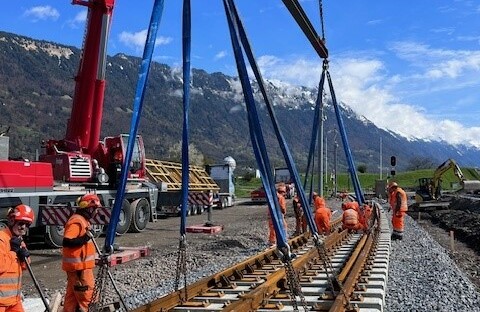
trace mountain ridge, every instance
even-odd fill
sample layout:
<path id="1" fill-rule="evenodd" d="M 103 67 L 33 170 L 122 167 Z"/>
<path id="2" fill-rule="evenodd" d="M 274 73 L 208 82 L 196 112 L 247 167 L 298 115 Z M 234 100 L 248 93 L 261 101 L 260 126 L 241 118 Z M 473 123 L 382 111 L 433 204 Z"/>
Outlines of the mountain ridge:
<path id="1" fill-rule="evenodd" d="M 0 125 L 11 127 L 10 133 L 11 157 L 25 157 L 33 159 L 40 148 L 42 140 L 63 138 L 70 113 L 74 87 L 74 79 L 82 51 L 77 48 L 29 38 L 0 31 L 0 103 L 2 111 Z M 201 69 L 192 69 L 190 128 L 190 141 L 205 157 L 207 163 L 219 163 L 226 155 L 235 158 L 240 167 L 256 167 L 251 146 L 244 102 L 238 79 L 218 72 L 208 73 Z M 397 155 L 399 170 L 407 168 L 419 160 L 430 161 L 430 166 L 436 166 L 448 158 L 453 158 L 463 166 L 479 166 L 479 150 L 464 145 L 454 146 L 444 142 L 430 142 L 418 139 L 409 139 L 379 128 L 363 116 L 359 116 L 345 103 L 339 103 L 353 156 L 357 165 L 364 164 L 370 172 L 378 171 L 380 166 L 380 137 L 382 142 L 382 168 L 389 171 L 389 155 Z M 154 61 L 151 68 L 139 130 L 144 139 L 148 157 L 178 161 L 169 149 L 181 139 L 182 125 L 182 80 L 180 70 Z M 313 111 L 317 90 L 304 87 L 293 86 L 277 81 L 266 81 L 267 92 L 275 108 L 275 113 L 300 171 L 305 167 L 313 122 Z M 133 99 L 141 58 L 118 54 L 107 58 L 107 80 L 101 137 L 128 132 L 131 118 Z M 326 103 L 325 108 L 326 115 L 325 128 L 328 157 L 333 160 L 334 139 L 340 144 L 338 152 L 339 170 L 345 170 L 346 163 L 341 148 L 335 116 L 331 103 Z M 259 104 L 262 125 L 273 165 L 280 166 L 284 165 L 264 104 Z M 256 94 L 255 99 L 262 103 Z"/>

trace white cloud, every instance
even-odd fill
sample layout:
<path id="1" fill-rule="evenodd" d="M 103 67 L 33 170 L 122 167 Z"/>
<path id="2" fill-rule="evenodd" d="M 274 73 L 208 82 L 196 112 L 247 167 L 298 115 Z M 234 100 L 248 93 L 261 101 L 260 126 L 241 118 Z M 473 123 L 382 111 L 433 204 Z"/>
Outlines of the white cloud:
<path id="1" fill-rule="evenodd" d="M 405 101 L 400 95 L 409 91 L 401 89 L 407 79 L 416 79 L 420 81 L 433 81 L 444 79 L 455 81 L 468 70 L 480 71 L 480 52 L 438 50 L 432 49 L 425 45 L 404 43 L 396 46 L 398 55 L 416 67 L 423 67 L 424 73 L 414 76 L 406 77 L 401 74 L 389 76 L 385 65 L 380 59 L 368 58 L 336 58 L 330 65 L 330 71 L 338 102 L 342 101 L 352 108 L 357 114 L 365 116 L 379 127 L 402 135 L 409 138 L 413 137 L 432 140 L 444 140 L 453 144 L 463 143 L 480 147 L 480 127 L 465 127 L 460 123 L 444 116 L 428 114 L 428 110 Z M 292 61 L 288 61 L 272 56 L 263 56 L 258 59 L 258 63 L 265 78 L 271 78 L 286 81 L 298 85 L 317 87 L 321 71 L 321 64 L 319 60 L 296 59 Z M 474 103 L 474 99 L 468 98 L 463 104 Z M 429 91 L 435 91 L 435 85 Z M 325 89 L 329 88 L 326 82 Z M 439 90 L 444 87 L 438 86 Z"/>
<path id="2" fill-rule="evenodd" d="M 83 10 L 76 14 L 76 16 L 72 19 L 68 21 L 67 22 L 67 23 L 70 27 L 75 29 L 78 28 L 80 27 L 78 26 L 84 26 L 85 23 L 87 19 L 88 10 L 87 9 L 83 9 Z"/>
<path id="3" fill-rule="evenodd" d="M 227 56 L 227 52 L 224 50 L 219 52 L 215 55 L 214 59 L 217 60 L 225 58 Z"/>
<path id="4" fill-rule="evenodd" d="M 40 20 L 49 20 L 47 19 L 54 20 L 54 21 L 58 19 L 60 15 L 58 11 L 54 8 L 50 6 L 37 6 L 29 9 L 24 12 L 24 16 L 32 18 L 32 22 L 36 22 Z"/>
<path id="5" fill-rule="evenodd" d="M 423 70 L 423 74 L 413 76 L 419 79 L 430 78 L 434 79 L 449 78 L 456 78 L 466 73 L 464 72 L 471 70 L 478 71 L 480 68 L 480 51 L 453 50 L 433 49 L 426 45 L 413 42 L 397 42 L 392 45 L 392 51 L 400 58 L 408 61 L 410 65 Z"/>
<path id="6" fill-rule="evenodd" d="M 138 52 L 143 50 L 145 43 L 148 31 L 149 30 L 145 29 L 144 30 L 134 33 L 124 31 L 120 33 L 119 37 L 119 41 L 123 43 L 127 46 L 134 49 Z M 162 37 L 156 37 L 155 46 L 162 45 L 166 45 L 172 42 L 173 39 L 170 37 Z"/>
<path id="7" fill-rule="evenodd" d="M 384 21 L 380 19 L 375 19 L 377 20 L 371 20 L 367 22 L 367 25 L 375 25 L 382 24 Z"/>

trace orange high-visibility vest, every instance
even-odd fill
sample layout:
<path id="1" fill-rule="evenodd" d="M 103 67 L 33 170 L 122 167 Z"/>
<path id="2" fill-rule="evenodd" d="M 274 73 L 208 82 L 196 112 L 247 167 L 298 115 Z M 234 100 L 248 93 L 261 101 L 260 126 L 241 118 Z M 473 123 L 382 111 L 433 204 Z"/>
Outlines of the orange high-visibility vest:
<path id="1" fill-rule="evenodd" d="M 74 271 L 95 268 L 95 248 L 94 243 L 90 240 L 84 245 L 77 247 L 63 247 L 62 252 L 62 269 L 65 271 Z M 87 229 L 90 224 L 84 217 L 78 214 L 73 214 L 65 225 L 64 237 L 72 239 L 83 236 L 86 234 Z"/>
<path id="2" fill-rule="evenodd" d="M 343 212 L 343 225 L 348 228 L 352 228 L 356 226 L 359 222 L 359 216 L 358 212 L 354 209 L 348 209 Z"/>
<path id="3" fill-rule="evenodd" d="M 320 209 L 326 208 L 326 206 L 325 199 L 323 197 L 319 196 L 317 196 L 314 201 L 314 206 L 315 210 Z"/>
<path id="4" fill-rule="evenodd" d="M 402 188 L 398 187 L 397 188 L 396 192 L 393 193 L 392 197 L 391 206 L 394 211 L 396 210 L 397 204 L 397 194 L 400 194 L 401 202 L 399 211 L 404 212 L 408 211 L 407 196 L 405 192 Z"/>
<path id="5" fill-rule="evenodd" d="M 22 267 L 20 262 L 17 257 L 15 252 L 11 251 L 10 244 L 10 240 L 13 236 L 11 231 L 7 228 L 0 231 L 0 306 L 10 306 L 14 305 L 21 300 L 21 289 Z"/>

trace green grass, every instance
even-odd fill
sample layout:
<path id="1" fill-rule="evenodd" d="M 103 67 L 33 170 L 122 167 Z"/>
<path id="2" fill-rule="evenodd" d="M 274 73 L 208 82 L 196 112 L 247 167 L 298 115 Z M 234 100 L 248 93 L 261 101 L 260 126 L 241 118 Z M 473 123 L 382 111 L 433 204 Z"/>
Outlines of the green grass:
<path id="1" fill-rule="evenodd" d="M 393 177 L 389 177 L 389 181 L 395 181 L 403 188 L 407 190 L 415 190 L 417 187 L 419 178 L 433 177 L 435 169 L 424 169 L 422 170 L 399 172 Z M 235 184 L 237 197 L 249 197 L 251 191 L 261 186 L 261 181 L 257 177 L 248 181 L 238 178 Z M 379 173 L 358 173 L 359 180 L 362 188 L 365 192 L 374 191 L 375 187 L 375 181 L 379 179 Z M 454 174 L 452 169 L 443 174 L 442 179 L 442 190 L 451 190 L 459 187 L 459 181 Z M 348 173 L 342 173 L 338 175 L 338 183 L 337 190 L 342 191 L 353 192 L 353 188 Z M 461 168 L 464 175 L 467 180 L 480 180 L 480 176 L 474 168 Z M 329 190 L 333 190 L 333 184 L 329 181 L 326 186 Z M 386 178 L 384 175 L 383 177 L 384 181 Z M 303 182 L 303 177 L 301 177 L 301 181 Z M 315 178 L 314 184 L 317 183 Z"/>

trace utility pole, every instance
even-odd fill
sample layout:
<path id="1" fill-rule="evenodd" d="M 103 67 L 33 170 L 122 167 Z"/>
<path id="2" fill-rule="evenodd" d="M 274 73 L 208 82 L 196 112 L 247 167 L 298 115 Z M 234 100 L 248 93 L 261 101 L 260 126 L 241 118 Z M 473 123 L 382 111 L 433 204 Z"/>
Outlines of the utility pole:
<path id="1" fill-rule="evenodd" d="M 334 195 L 337 196 L 338 190 L 337 170 L 337 166 L 338 162 L 337 157 L 338 144 L 336 138 L 337 133 L 335 130 L 334 147 Z"/>
<path id="2" fill-rule="evenodd" d="M 379 165 L 380 171 L 380 180 L 382 180 L 382 173 L 383 169 L 382 164 L 382 137 L 380 137 L 380 161 Z"/>
<path id="3" fill-rule="evenodd" d="M 323 183 L 324 165 L 323 161 L 324 141 L 324 108 L 326 100 L 326 95 L 325 91 L 323 91 L 322 98 L 320 115 L 319 118 L 320 118 L 319 122 L 320 122 L 319 132 L 318 138 L 320 142 L 320 146 L 318 158 L 319 166 L 319 175 L 318 173 L 319 187 L 318 194 L 323 197 L 323 190 L 324 186 Z"/>
<path id="4" fill-rule="evenodd" d="M 325 165 L 324 176 L 325 190 L 328 191 L 329 187 L 329 183 L 328 174 L 329 170 L 328 169 L 328 133 L 330 132 L 326 132 L 325 135 L 325 153 L 324 151 Z M 328 192 L 325 194 L 328 195 Z"/>

